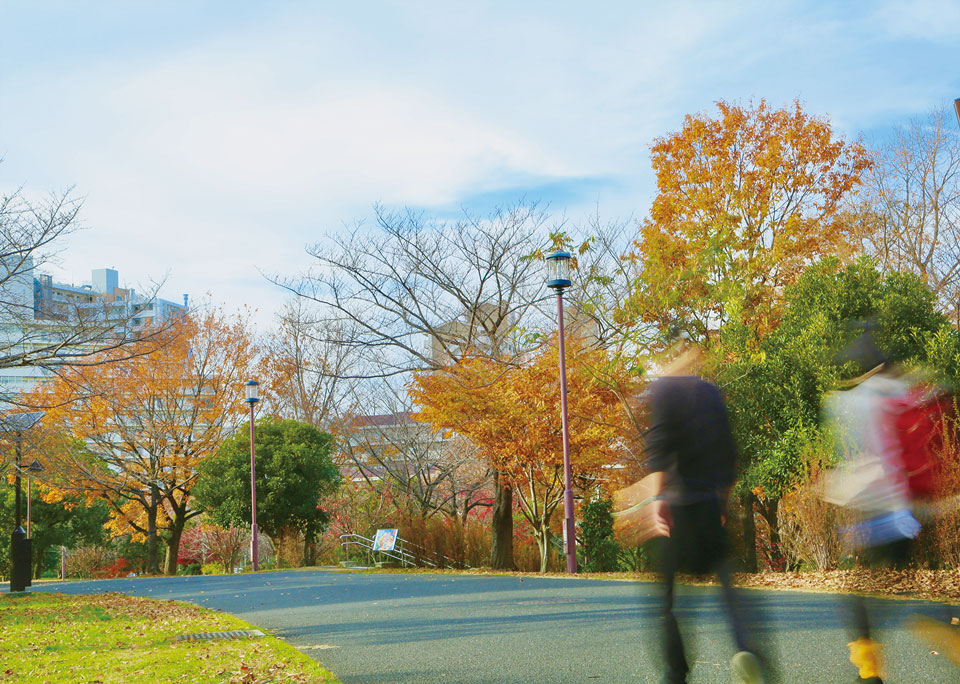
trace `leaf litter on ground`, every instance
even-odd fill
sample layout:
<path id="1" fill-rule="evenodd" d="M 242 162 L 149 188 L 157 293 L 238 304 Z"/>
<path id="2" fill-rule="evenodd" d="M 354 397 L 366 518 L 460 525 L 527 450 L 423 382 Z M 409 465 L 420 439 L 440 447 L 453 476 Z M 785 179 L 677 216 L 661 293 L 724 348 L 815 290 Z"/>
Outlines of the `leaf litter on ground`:
<path id="1" fill-rule="evenodd" d="M 177 642 L 176 635 L 204 631 L 230 631 L 254 628 L 239 619 L 182 602 L 134 597 L 114 593 L 76 596 L 51 593 L 17 594 L 0 598 L 0 681 L 29 683 L 90 681 L 105 684 L 142 684 L 157 682 L 226 682 L 242 684 L 311 684 L 315 682 L 337 683 L 337 679 L 307 656 L 275 638 L 205 642 Z"/>

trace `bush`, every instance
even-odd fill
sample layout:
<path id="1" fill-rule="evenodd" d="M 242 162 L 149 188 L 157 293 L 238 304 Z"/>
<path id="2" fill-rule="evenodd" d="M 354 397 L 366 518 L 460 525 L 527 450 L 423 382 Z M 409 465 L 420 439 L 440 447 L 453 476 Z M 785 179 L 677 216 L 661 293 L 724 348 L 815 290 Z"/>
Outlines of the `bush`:
<path id="1" fill-rule="evenodd" d="M 580 526 L 580 534 L 581 542 L 578 549 L 583 559 L 578 563 L 585 572 L 609 572 L 618 570 L 618 560 L 619 548 L 613 537 L 612 502 L 608 499 L 599 499 L 587 503 L 582 510 L 582 520 Z"/>
<path id="2" fill-rule="evenodd" d="M 94 578 L 100 571 L 116 561 L 116 556 L 112 549 L 102 546 L 87 546 L 67 551 L 67 573 L 68 577 L 88 579 Z"/>
<path id="3" fill-rule="evenodd" d="M 190 563 L 192 564 L 183 565 L 178 568 L 178 575 L 192 576 L 201 575 L 202 567 L 200 563 Z"/>
<path id="4" fill-rule="evenodd" d="M 102 567 L 94 571 L 94 578 L 99 579 L 111 579 L 119 577 L 126 576 L 130 573 L 129 562 L 124 558 L 117 558 L 115 562 L 104 567 Z"/>

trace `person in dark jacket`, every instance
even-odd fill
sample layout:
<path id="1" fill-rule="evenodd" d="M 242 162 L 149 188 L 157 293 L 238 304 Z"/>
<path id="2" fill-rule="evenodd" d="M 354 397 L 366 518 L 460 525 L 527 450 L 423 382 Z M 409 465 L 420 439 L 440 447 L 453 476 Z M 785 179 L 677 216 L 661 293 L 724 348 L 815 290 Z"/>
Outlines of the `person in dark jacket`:
<path id="1" fill-rule="evenodd" d="M 758 656 L 758 647 L 750 640 L 743 608 L 732 587 L 724 526 L 728 493 L 736 479 L 736 451 L 723 398 L 716 386 L 694 375 L 701 363 L 701 351 L 695 346 L 682 341 L 673 349 L 678 356 L 651 386 L 647 398 L 649 426 L 645 439 L 650 475 L 643 479 L 644 486 L 637 489 L 646 498 L 637 504 L 628 496 L 614 497 L 619 506 L 648 507 L 643 515 L 645 536 L 661 537 L 663 645 L 666 662 L 665 681 L 669 684 L 684 684 L 690 670 L 674 610 L 675 575 L 680 572 L 716 575 L 720 582 L 737 651 L 731 662 L 734 680 L 743 684 L 763 684 L 766 664 Z"/>

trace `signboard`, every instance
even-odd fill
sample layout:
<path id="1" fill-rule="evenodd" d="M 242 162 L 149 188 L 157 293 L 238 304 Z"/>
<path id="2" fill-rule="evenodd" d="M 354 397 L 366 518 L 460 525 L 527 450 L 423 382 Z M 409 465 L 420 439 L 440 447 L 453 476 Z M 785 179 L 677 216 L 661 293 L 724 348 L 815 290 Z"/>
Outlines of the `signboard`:
<path id="1" fill-rule="evenodd" d="M 393 551 L 396 545 L 398 529 L 378 529 L 373 542 L 373 550 L 378 551 Z"/>

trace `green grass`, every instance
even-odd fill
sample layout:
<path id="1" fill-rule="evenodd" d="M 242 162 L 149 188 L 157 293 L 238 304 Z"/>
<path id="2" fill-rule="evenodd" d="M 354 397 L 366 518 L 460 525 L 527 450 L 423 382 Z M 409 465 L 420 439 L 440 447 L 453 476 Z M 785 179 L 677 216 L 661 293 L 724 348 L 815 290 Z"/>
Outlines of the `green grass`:
<path id="1" fill-rule="evenodd" d="M 289 645 L 273 637 L 253 639 L 176 642 L 177 634 L 253 629 L 251 625 L 233 617 L 184 603 L 107 594 L 72 596 L 50 593 L 4 594 L 0 600 L 0 681 L 29 683 L 88 682 L 92 684 L 144 684 L 158 682 L 253 684 L 289 684 L 322 682 L 339 684 L 333 675 Z"/>

